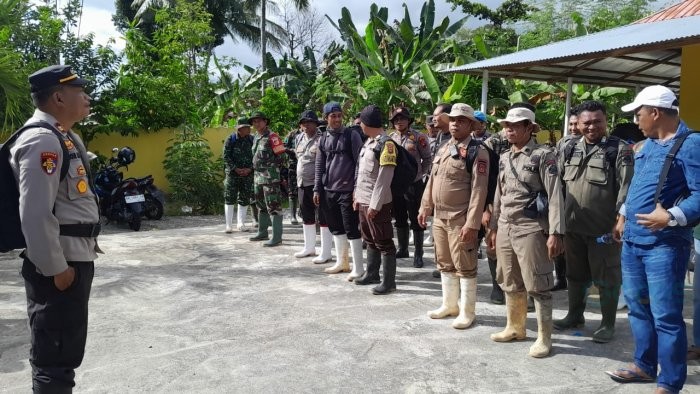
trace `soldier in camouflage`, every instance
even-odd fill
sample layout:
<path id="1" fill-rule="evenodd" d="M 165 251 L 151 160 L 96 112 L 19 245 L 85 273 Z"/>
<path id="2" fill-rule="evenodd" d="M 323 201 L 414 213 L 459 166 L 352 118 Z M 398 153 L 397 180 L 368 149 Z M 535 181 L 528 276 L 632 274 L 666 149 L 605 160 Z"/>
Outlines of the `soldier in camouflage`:
<path id="1" fill-rule="evenodd" d="M 298 225 L 297 215 L 298 199 L 297 167 L 298 160 L 296 154 L 296 141 L 302 130 L 297 128 L 289 133 L 285 139 L 284 144 L 287 154 L 288 176 L 287 175 L 289 204 L 291 213 L 291 225 Z"/>
<path id="2" fill-rule="evenodd" d="M 257 132 L 253 145 L 254 192 L 256 203 L 259 209 L 258 219 L 259 225 L 257 234 L 250 241 L 268 240 L 262 246 L 275 246 L 281 244 L 282 234 L 282 221 L 281 202 L 282 198 L 280 186 L 281 181 L 280 172 L 284 158 L 285 148 L 282 141 L 278 135 L 270 131 L 268 127 L 269 120 L 265 114 L 259 111 L 254 113 L 249 119 Z M 273 235 L 269 240 L 268 227 L 271 223 Z"/>
<path id="3" fill-rule="evenodd" d="M 225 168 L 224 193 L 225 207 L 226 233 L 232 233 L 232 224 L 234 204 L 238 203 L 237 229 L 242 232 L 249 231 L 244 225 L 249 204 L 250 205 L 253 194 L 253 161 L 252 148 L 254 139 L 250 134 L 250 126 L 248 118 L 238 118 L 236 128 L 236 132 L 232 134 L 225 140 L 223 156 Z"/>

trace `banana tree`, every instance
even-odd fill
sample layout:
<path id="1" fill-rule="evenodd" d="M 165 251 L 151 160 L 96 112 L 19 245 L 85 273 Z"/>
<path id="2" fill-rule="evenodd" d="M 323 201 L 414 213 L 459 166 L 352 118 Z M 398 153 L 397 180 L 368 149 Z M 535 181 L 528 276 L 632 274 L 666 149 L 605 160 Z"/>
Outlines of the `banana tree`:
<path id="1" fill-rule="evenodd" d="M 432 60 L 440 50 L 441 43 L 460 29 L 467 19 L 465 17 L 450 25 L 449 17 L 445 17 L 439 25 L 435 26 L 435 7 L 434 0 L 428 0 L 422 7 L 419 26 L 412 25 L 408 7 L 404 4 L 404 16 L 402 20 L 392 24 L 388 22 L 388 9 L 384 7 L 380 8 L 375 4 L 371 4 L 369 21 L 363 35 L 358 31 L 347 8 L 343 7 L 341 11 L 341 17 L 336 23 L 326 16 L 340 34 L 357 67 L 360 81 L 374 75 L 379 75 L 386 80 L 389 90 L 389 97 L 386 104 L 401 102 L 417 103 L 417 99 L 410 85 L 412 78 L 421 73 L 421 65 Z M 358 91 L 362 96 L 367 94 L 358 83 Z"/>

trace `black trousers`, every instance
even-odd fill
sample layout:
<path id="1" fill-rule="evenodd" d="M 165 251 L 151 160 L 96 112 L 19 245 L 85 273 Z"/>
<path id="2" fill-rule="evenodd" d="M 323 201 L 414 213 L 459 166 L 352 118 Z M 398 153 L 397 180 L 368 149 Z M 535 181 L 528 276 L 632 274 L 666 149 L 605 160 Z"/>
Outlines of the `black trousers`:
<path id="1" fill-rule="evenodd" d="M 424 230 L 418 223 L 417 218 L 419 211 L 421 201 L 425 186 L 421 179 L 411 185 L 403 196 L 403 198 L 398 198 L 393 201 L 393 208 L 392 212 L 394 216 L 396 228 L 403 228 L 409 226 L 408 222 L 410 219 L 410 228 L 413 230 L 420 231 Z"/>
<path id="2" fill-rule="evenodd" d="M 325 192 L 321 194 L 321 210 L 323 210 L 329 229 L 333 235 L 340 235 L 347 234 L 347 238 L 351 240 L 360 238 L 359 221 L 358 212 L 353 210 L 352 203 L 352 192 L 343 193 L 341 192 Z"/>
<path id="3" fill-rule="evenodd" d="M 300 205 L 299 209 L 303 224 L 316 224 L 317 221 L 320 226 L 327 226 L 325 216 L 322 210 L 313 203 L 313 191 L 314 185 L 299 187 L 298 190 Z"/>
<path id="4" fill-rule="evenodd" d="M 31 341 L 30 360 L 34 393 L 70 393 L 74 385 L 75 369 L 80 366 L 84 355 L 87 334 L 88 312 L 88 304 L 94 272 L 94 262 L 67 262 L 75 271 L 74 283 L 64 291 L 60 291 L 54 286 L 53 277 L 44 276 L 37 272 L 35 265 L 25 257 L 21 271 L 25 284 Z"/>

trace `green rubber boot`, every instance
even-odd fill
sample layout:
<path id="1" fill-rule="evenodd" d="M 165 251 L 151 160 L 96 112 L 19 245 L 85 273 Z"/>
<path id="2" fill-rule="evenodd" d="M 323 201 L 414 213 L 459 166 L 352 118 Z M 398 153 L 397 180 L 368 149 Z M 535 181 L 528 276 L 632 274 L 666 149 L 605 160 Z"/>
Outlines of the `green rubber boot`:
<path id="1" fill-rule="evenodd" d="M 270 215 L 266 212 L 258 212 L 258 227 L 257 234 L 249 239 L 251 241 L 261 241 L 269 239 L 268 228 L 270 224 Z"/>
<path id="2" fill-rule="evenodd" d="M 582 327 L 585 323 L 584 312 L 586 305 L 587 294 L 589 286 L 578 282 L 568 281 L 568 298 L 569 308 L 566 317 L 562 319 L 553 320 L 553 327 L 558 330 L 563 330 Z"/>
<path id="3" fill-rule="evenodd" d="M 620 288 L 619 286 L 614 286 L 610 287 L 599 287 L 602 318 L 600 327 L 593 333 L 592 340 L 598 343 L 606 343 L 611 341 L 614 337 L 617 308 L 617 300 L 619 296 Z"/>
<path id="4" fill-rule="evenodd" d="M 283 216 L 278 214 L 278 215 L 271 215 L 272 227 L 272 238 L 268 241 L 263 243 L 263 247 L 272 247 L 281 244 L 282 240 L 282 236 L 283 226 L 282 222 Z"/>

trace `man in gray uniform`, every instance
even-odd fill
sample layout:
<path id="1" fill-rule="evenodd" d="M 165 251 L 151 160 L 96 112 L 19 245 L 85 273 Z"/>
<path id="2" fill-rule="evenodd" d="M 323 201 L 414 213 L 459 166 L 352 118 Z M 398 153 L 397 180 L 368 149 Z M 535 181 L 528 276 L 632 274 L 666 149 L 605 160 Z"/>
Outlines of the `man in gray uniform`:
<path id="1" fill-rule="evenodd" d="M 409 109 L 405 107 L 397 107 L 390 120 L 394 126 L 395 130 L 390 136 L 396 143 L 404 147 L 409 154 L 414 158 L 418 166 L 416 178 L 413 183 L 407 190 L 402 199 L 396 199 L 393 203 L 393 210 L 399 247 L 396 254 L 397 259 L 409 257 L 408 249 L 409 239 L 409 219 L 413 233 L 415 249 L 413 266 L 419 268 L 423 267 L 423 245 L 424 229 L 418 224 L 417 219 L 420 202 L 423 194 L 425 182 L 430 174 L 431 160 L 432 156 L 427 136 L 410 128 L 413 121 Z"/>
<path id="2" fill-rule="evenodd" d="M 357 180 L 354 192 L 353 208 L 359 212 L 360 227 L 362 238 L 367 244 L 367 269 L 361 279 L 355 282 L 360 285 L 368 283 L 379 278 L 379 266 L 383 265 L 383 274 L 381 284 L 373 288 L 372 292 L 376 295 L 387 294 L 396 290 L 395 276 L 396 272 L 396 249 L 392 239 L 393 233 L 391 225 L 392 197 L 391 184 L 398 157 L 398 150 L 393 140 L 387 137 L 382 125 L 381 112 L 377 106 L 369 105 L 363 109 L 360 115 L 362 132 L 369 137 L 361 150 L 357 172 Z M 378 158 L 375 151 L 383 143 Z"/>
<path id="3" fill-rule="evenodd" d="M 70 66 L 58 65 L 44 68 L 29 76 L 31 94 L 36 110 L 26 124 L 45 122 L 44 126 L 33 127 L 23 132 L 11 148 L 9 160 L 19 188 L 19 210 L 26 246 L 21 255 L 23 259 L 22 274 L 25 281 L 31 340 L 30 363 L 33 369 L 33 392 L 70 393 L 74 384 L 75 370 L 82 362 L 87 334 L 88 303 L 94 271 L 94 260 L 99 252 L 96 237 L 99 232 L 99 208 L 90 183 L 88 162 L 83 142 L 70 128 L 89 115 L 91 98 L 82 90 L 87 82 L 73 73 Z M 60 173 L 64 161 L 70 161 L 67 176 L 61 180 Z M 59 131 L 60 140 L 52 129 Z"/>

